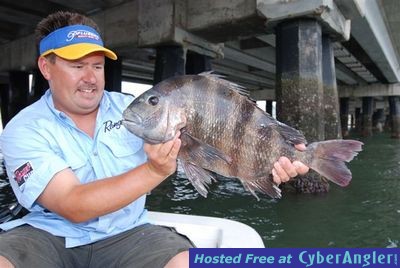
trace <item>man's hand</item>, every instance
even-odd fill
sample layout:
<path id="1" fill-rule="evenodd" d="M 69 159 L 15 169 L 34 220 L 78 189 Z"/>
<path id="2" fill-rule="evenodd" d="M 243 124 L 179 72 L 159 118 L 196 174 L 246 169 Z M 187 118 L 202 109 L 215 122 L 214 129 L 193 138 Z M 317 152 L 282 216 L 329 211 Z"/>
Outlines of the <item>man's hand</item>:
<path id="1" fill-rule="evenodd" d="M 181 141 L 179 137 L 181 132 L 178 132 L 174 138 L 174 139 L 165 143 L 157 144 L 153 145 L 149 144 L 144 144 L 144 149 L 148 157 L 148 163 L 149 171 L 156 176 L 165 178 L 174 173 L 177 167 L 177 158 L 179 150 L 181 145 Z"/>
<path id="2" fill-rule="evenodd" d="M 286 157 L 280 157 L 278 161 L 274 163 L 274 167 L 272 171 L 273 176 L 273 180 L 276 184 L 280 185 L 278 184 L 289 181 L 289 179 L 294 177 L 298 175 L 302 175 L 306 174 L 309 170 L 309 168 L 302 163 L 298 161 L 290 162 L 290 160 Z M 303 144 L 299 144 L 294 146 L 297 150 L 304 151 L 307 147 Z"/>

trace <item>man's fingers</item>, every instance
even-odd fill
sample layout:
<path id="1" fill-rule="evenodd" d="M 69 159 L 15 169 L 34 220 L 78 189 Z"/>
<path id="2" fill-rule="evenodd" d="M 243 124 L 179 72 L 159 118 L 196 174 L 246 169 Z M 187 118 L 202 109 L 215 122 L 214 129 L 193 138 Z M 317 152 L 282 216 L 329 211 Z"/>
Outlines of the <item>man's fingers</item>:
<path id="1" fill-rule="evenodd" d="M 179 138 L 175 140 L 174 139 L 174 143 L 172 148 L 169 154 L 169 156 L 173 158 L 177 158 L 181 145 L 181 141 Z"/>
<path id="2" fill-rule="evenodd" d="M 282 167 L 280 163 L 278 162 L 277 161 L 274 165 L 274 168 L 276 177 L 278 177 L 277 180 L 280 180 L 280 183 L 285 182 L 289 180 L 289 176 L 288 175 Z"/>
<path id="3" fill-rule="evenodd" d="M 144 147 L 143 145 L 144 150 L 146 153 L 147 154 L 153 150 L 151 149 L 155 146 L 147 143 L 144 143 Z"/>
<path id="4" fill-rule="evenodd" d="M 275 183 L 279 184 L 283 182 L 287 182 L 288 181 L 299 174 L 304 174 L 308 172 L 308 167 L 303 164 L 300 162 L 296 161 L 293 163 L 289 162 L 291 161 L 286 157 L 281 157 L 275 164 L 274 162 L 274 167 L 272 171 L 273 179 Z"/>
<path id="5" fill-rule="evenodd" d="M 159 152 L 160 156 L 164 156 L 165 157 L 169 155 L 173 146 L 174 142 L 174 140 L 169 140 L 171 141 L 168 141 L 162 144 L 161 145 L 159 149 Z"/>
<path id="6" fill-rule="evenodd" d="M 180 131 L 178 131 L 173 139 L 161 144 L 160 145 L 159 149 L 159 153 L 161 156 L 168 157 L 176 157 L 180 147 L 181 141 L 179 138 L 180 134 Z M 179 142 L 177 145 L 177 141 L 179 140 Z M 177 148 L 173 148 L 177 146 Z M 171 151 L 174 150 L 173 152 Z"/>
<path id="7" fill-rule="evenodd" d="M 166 148 L 167 149 L 169 149 L 168 154 L 169 158 L 170 157 L 176 158 L 178 154 L 181 144 L 180 135 L 180 131 L 178 131 L 175 136 L 170 142 L 172 142 L 171 145 Z"/>
<path id="8" fill-rule="evenodd" d="M 281 183 L 281 179 L 280 178 L 277 174 L 275 170 L 275 168 L 272 169 L 273 180 L 275 184 L 279 185 Z"/>
<path id="9" fill-rule="evenodd" d="M 306 150 L 306 148 L 305 144 L 301 143 L 303 144 L 296 144 L 295 147 L 296 149 L 302 151 Z"/>
<path id="10" fill-rule="evenodd" d="M 301 175 L 302 175 L 306 174 L 309 170 L 309 167 L 298 161 L 294 161 L 293 164 L 295 166 L 296 170 L 297 173 Z"/>
<path id="11" fill-rule="evenodd" d="M 279 160 L 279 164 L 280 164 L 282 168 L 289 177 L 294 177 L 298 175 L 298 174 L 294 165 L 293 166 L 289 159 L 285 157 L 281 157 Z"/>

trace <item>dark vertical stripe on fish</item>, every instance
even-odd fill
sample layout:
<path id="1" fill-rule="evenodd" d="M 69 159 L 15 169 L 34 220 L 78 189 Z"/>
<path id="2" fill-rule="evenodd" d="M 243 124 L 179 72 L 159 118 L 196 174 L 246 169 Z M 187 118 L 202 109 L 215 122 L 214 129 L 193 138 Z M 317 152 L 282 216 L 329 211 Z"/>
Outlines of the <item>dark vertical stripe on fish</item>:
<path id="1" fill-rule="evenodd" d="M 207 128 L 208 120 L 209 120 L 206 114 L 205 113 L 207 105 L 207 101 L 206 101 L 208 97 L 207 91 L 205 91 L 205 86 L 207 81 L 201 77 L 198 81 L 196 81 L 194 85 L 195 85 L 191 91 L 193 96 L 189 97 L 193 100 L 192 107 L 195 107 L 196 115 L 195 121 L 192 127 L 196 129 L 197 138 L 201 139 L 201 140 L 207 142 L 204 140 L 205 132 L 204 132 Z"/>
<path id="2" fill-rule="evenodd" d="M 225 135 L 224 120 L 220 120 L 223 115 L 221 104 L 222 99 L 220 95 L 221 93 L 221 89 L 225 89 L 218 83 L 212 83 L 212 81 L 206 80 L 205 87 L 208 93 L 207 95 L 208 101 L 206 102 L 211 103 L 204 112 L 208 115 L 209 121 L 207 126 L 210 131 L 216 136 L 209 141 L 209 145 L 210 144 L 217 148 L 221 148 L 224 146 L 222 137 Z"/>
<path id="3" fill-rule="evenodd" d="M 263 114 L 259 114 L 257 119 L 256 117 L 255 121 L 257 122 L 256 131 L 256 135 L 257 139 L 255 141 L 255 146 L 256 150 L 258 150 L 256 154 L 255 155 L 255 161 L 253 161 L 253 170 L 260 170 L 260 166 L 261 168 L 262 171 L 263 169 L 268 160 L 263 157 L 266 153 L 270 153 L 264 151 L 265 146 L 264 146 L 268 136 L 270 136 L 270 128 L 266 128 L 266 124 L 262 123 L 258 123 L 264 121 L 262 118 L 266 116 Z"/>
<path id="4" fill-rule="evenodd" d="M 208 132 L 212 131 L 210 123 L 214 119 L 210 117 L 213 113 L 212 109 L 215 107 L 211 100 L 214 99 L 212 95 L 214 93 L 209 88 L 209 81 L 201 76 L 194 76 L 193 80 L 194 86 L 188 92 L 190 93 L 186 96 L 189 100 L 188 102 L 190 107 L 194 108 L 195 112 L 190 116 L 193 116 L 193 124 L 191 124 L 191 131 L 194 136 L 198 138 L 211 145 L 212 145 L 211 140 L 206 138 L 209 138 Z"/>
<path id="5" fill-rule="evenodd" d="M 240 113 L 235 123 L 233 134 L 233 141 L 232 141 L 235 146 L 232 146 L 231 156 L 237 159 L 231 165 L 233 175 L 237 177 L 239 170 L 239 165 L 242 161 L 241 160 L 242 157 L 240 148 L 243 146 L 242 142 L 245 138 L 244 137 L 249 124 L 252 122 L 252 117 L 255 110 L 256 106 L 246 99 L 242 98 L 240 102 L 240 110 L 239 108 Z M 246 150 L 246 148 L 242 148 L 242 149 Z"/>

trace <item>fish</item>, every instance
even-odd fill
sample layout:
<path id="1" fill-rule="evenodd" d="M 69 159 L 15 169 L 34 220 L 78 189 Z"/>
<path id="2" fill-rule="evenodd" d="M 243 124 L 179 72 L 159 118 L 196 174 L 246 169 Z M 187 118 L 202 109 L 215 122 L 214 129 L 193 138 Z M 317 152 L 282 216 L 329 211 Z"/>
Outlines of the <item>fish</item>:
<path id="1" fill-rule="evenodd" d="M 258 199 L 258 193 L 266 194 L 272 198 L 282 198 L 281 189 L 273 182 L 272 175 L 273 164 L 282 156 L 288 157 L 291 161 L 298 160 L 329 180 L 341 186 L 347 186 L 352 179 L 352 175 L 345 163 L 351 161 L 362 149 L 363 142 L 355 140 L 328 140 L 309 143 L 304 151 L 297 150 L 294 145 L 303 143 L 307 144 L 306 138 L 300 131 L 277 120 L 257 106 L 249 97 L 248 92 L 245 88 L 227 80 L 221 76 L 210 72 L 194 75 L 182 75 L 163 80 L 133 100 L 124 111 L 122 123 L 127 130 L 151 144 L 163 143 L 174 138 L 177 132 L 181 132 L 181 146 L 178 156 L 178 163 L 195 189 L 203 196 L 207 196 L 210 184 L 216 181 L 215 173 L 226 177 L 240 180 L 244 188 Z"/>

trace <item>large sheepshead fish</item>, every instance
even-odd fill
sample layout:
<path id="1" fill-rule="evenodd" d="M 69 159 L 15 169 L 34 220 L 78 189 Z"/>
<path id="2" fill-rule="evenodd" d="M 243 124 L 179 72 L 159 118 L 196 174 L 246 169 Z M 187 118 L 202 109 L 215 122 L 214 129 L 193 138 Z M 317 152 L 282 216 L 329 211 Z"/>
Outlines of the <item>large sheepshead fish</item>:
<path id="1" fill-rule="evenodd" d="M 163 81 L 136 98 L 123 113 L 123 125 L 131 132 L 152 144 L 165 142 L 172 139 L 177 131 L 181 131 L 182 146 L 178 155 L 178 159 L 189 180 L 201 195 L 206 196 L 208 184 L 215 180 L 212 171 L 225 177 L 239 179 L 245 188 L 257 197 L 256 192 L 262 192 L 274 198 L 281 197 L 280 189 L 273 183 L 271 172 L 274 164 L 280 156 L 285 156 L 292 160 L 299 160 L 329 180 L 341 186 L 348 185 L 352 177 L 351 172 L 344 163 L 351 161 L 358 152 L 362 150 L 362 143 L 354 140 L 332 140 L 310 143 L 305 151 L 296 150 L 293 144 L 306 143 L 305 137 L 297 130 L 276 120 L 256 106 L 254 102 L 243 94 L 243 88 L 208 72 L 197 75 L 186 75 L 174 77 Z"/>

